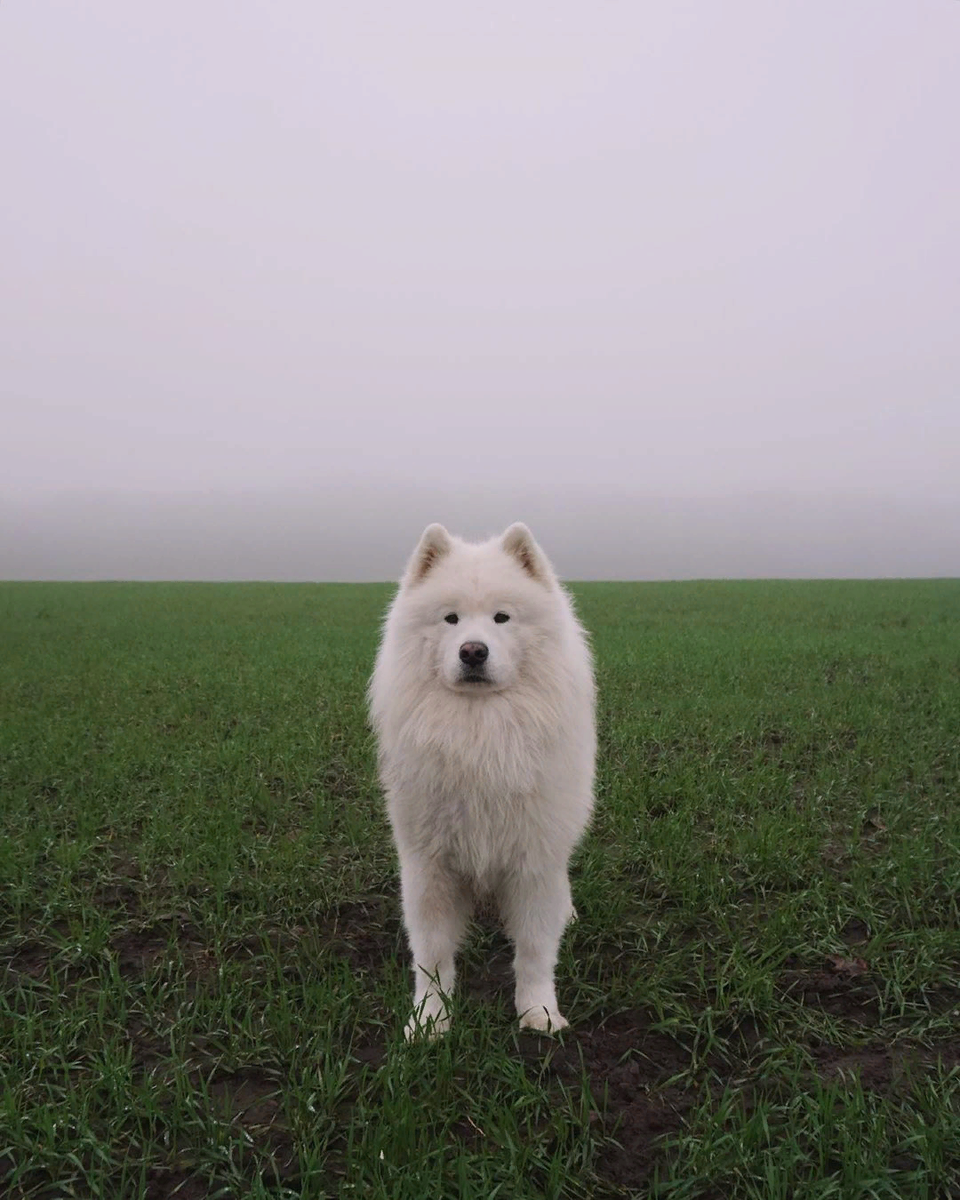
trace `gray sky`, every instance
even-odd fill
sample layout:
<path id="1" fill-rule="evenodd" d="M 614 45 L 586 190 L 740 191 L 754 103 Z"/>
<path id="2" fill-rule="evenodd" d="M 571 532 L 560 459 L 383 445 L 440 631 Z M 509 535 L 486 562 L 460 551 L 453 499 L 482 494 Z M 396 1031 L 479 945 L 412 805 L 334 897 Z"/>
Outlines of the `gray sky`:
<path id="1" fill-rule="evenodd" d="M 960 574 L 960 4 L 953 0 L 651 0 L 506 4 L 250 2 L 7 2 L 0 7 L 0 410 L 0 577 L 379 578 L 394 576 L 427 520 L 476 535 L 525 518 L 569 577 Z"/>

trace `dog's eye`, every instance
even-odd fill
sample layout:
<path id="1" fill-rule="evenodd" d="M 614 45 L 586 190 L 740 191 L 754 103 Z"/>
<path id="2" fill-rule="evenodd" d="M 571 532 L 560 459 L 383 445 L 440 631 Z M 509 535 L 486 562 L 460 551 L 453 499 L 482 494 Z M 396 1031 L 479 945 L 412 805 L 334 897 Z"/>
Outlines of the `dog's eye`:
<path id="1" fill-rule="evenodd" d="M 444 620 L 449 624 L 454 625 L 458 624 L 458 615 L 455 613 L 450 613 L 445 616 Z"/>
<path id="2" fill-rule="evenodd" d="M 506 622 L 510 619 L 509 614 L 502 612 L 497 612 L 494 616 L 494 622 L 501 624 Z"/>

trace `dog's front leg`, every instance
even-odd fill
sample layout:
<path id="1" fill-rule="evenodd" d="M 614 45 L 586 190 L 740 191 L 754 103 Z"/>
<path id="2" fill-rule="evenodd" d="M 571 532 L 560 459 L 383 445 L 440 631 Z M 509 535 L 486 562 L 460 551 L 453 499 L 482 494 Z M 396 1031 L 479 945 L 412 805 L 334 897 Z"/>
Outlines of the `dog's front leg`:
<path id="1" fill-rule="evenodd" d="M 455 956 L 470 917 L 471 903 L 469 892 L 457 878 L 432 860 L 417 857 L 404 863 L 401 870 L 403 911 L 413 962 L 415 984 L 414 1011 L 407 1024 L 405 1034 L 408 1040 L 424 1035 L 431 1036 L 444 1032 L 450 1025 L 450 1016 L 447 1001 L 452 994 L 455 981 Z"/>
<path id="2" fill-rule="evenodd" d="M 512 880 L 500 897 L 504 925 L 515 946 L 515 999 L 521 1027 L 553 1032 L 565 1027 L 569 1024 L 559 1011 L 555 991 L 554 974 L 560 940 L 573 910 L 566 865 Z"/>

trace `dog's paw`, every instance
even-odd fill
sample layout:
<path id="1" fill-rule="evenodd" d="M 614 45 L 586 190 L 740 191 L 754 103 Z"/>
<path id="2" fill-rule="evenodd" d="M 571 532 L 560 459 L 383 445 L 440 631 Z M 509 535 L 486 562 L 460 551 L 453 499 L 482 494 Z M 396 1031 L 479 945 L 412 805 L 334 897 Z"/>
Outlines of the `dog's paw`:
<path id="1" fill-rule="evenodd" d="M 405 1039 L 408 1043 L 418 1041 L 429 1041 L 438 1038 L 447 1032 L 451 1023 L 450 1017 L 445 1013 L 430 1015 L 414 1012 L 406 1023 L 404 1034 Z"/>
<path id="2" fill-rule="evenodd" d="M 520 1028 L 550 1033 L 555 1033 L 569 1026 L 569 1022 L 557 1011 L 550 1011 L 544 1007 L 528 1009 L 520 1018 Z"/>

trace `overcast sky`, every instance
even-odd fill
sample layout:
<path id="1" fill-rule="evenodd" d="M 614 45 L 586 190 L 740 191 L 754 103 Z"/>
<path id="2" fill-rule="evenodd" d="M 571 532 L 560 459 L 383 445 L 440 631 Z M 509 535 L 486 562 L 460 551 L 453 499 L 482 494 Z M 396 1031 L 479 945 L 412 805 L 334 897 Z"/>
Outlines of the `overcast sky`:
<path id="1" fill-rule="evenodd" d="M 465 5 L 437 0 L 317 2 L 6 0 L 0 11 L 0 577 L 381 578 L 394 576 L 427 520 L 477 535 L 526 518 L 568 577 L 960 574 L 960 4 L 955 0 L 532 0 Z"/>

